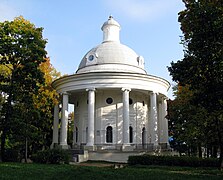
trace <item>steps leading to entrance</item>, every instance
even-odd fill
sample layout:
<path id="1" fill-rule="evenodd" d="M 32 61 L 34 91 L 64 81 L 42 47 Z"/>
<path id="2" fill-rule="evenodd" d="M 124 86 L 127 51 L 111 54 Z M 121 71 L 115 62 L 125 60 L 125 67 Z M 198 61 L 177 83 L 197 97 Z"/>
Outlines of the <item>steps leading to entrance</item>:
<path id="1" fill-rule="evenodd" d="M 70 149 L 69 152 L 72 158 L 71 157 L 71 162 L 83 162 L 88 160 L 88 151 L 80 149 Z"/>

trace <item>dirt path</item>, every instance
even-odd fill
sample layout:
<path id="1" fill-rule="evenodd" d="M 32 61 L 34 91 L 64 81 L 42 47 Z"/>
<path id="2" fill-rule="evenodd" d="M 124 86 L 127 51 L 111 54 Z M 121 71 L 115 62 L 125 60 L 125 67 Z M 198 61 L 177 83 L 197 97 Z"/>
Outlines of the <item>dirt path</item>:
<path id="1" fill-rule="evenodd" d="M 73 165 L 83 166 L 87 166 L 102 167 L 109 167 L 120 168 L 124 168 L 122 167 L 126 166 L 126 164 L 112 163 L 99 163 L 87 162 L 83 162 L 81 163 L 76 163 Z"/>

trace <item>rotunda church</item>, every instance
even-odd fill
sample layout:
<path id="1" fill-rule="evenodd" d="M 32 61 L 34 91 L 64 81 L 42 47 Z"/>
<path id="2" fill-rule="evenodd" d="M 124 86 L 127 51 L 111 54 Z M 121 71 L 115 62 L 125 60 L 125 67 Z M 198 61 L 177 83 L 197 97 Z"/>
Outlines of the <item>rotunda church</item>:
<path id="1" fill-rule="evenodd" d="M 53 82 L 53 86 L 62 97 L 62 109 L 59 113 L 59 105 L 55 105 L 54 112 L 53 137 L 52 147 L 60 146 L 63 150 L 70 148 L 84 153 L 79 153 L 79 161 L 86 160 L 98 160 L 125 161 L 128 155 L 146 152 L 151 152 L 168 149 L 168 123 L 165 117 L 167 113 L 167 92 L 170 86 L 169 82 L 162 78 L 148 74 L 144 68 L 144 58 L 127 46 L 120 43 L 119 35 L 120 27 L 119 23 L 110 16 L 108 20 L 102 25 L 101 29 L 103 32 L 103 39 L 102 43 L 93 48 L 84 55 L 75 74 L 62 77 Z M 68 145 L 67 141 L 68 123 L 68 104 L 74 104 L 73 140 L 72 145 Z"/>

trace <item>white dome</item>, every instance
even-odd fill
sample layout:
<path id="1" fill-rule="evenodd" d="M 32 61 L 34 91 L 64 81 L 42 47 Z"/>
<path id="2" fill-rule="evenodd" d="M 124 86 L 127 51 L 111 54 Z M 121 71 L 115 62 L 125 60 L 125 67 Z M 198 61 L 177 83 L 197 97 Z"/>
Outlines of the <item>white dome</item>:
<path id="1" fill-rule="evenodd" d="M 132 49 L 120 43 L 119 39 L 119 35 L 120 25 L 110 16 L 108 20 L 103 24 L 102 29 L 104 33 L 103 36 L 103 43 L 91 49 L 83 58 L 78 68 L 77 73 L 98 72 L 126 72 L 135 73 L 146 74 L 146 71 L 144 69 L 144 60 L 142 56 L 138 56 Z"/>

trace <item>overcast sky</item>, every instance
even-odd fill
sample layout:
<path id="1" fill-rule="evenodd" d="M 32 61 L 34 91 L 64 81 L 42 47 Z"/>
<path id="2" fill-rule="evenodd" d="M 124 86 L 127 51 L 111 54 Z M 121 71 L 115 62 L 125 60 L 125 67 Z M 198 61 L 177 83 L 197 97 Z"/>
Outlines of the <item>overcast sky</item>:
<path id="1" fill-rule="evenodd" d="M 37 26 L 44 28 L 44 38 L 48 39 L 47 50 L 52 63 L 55 68 L 63 74 L 71 74 L 75 73 L 82 58 L 90 49 L 102 42 L 103 35 L 101 29 L 102 24 L 108 19 L 109 15 L 113 15 L 114 19 L 121 25 L 120 39 L 122 43 L 130 47 L 139 55 L 143 56 L 145 60 L 145 67 L 148 74 L 155 75 L 164 78 L 172 83 L 171 78 L 167 69 L 171 61 L 176 61 L 183 58 L 183 48 L 180 44 L 180 35 L 181 37 L 180 25 L 177 20 L 178 18 L 178 12 L 184 9 L 184 5 L 181 0 L 0 0 L 0 21 L 13 20 L 14 17 L 22 15 L 25 19 L 29 20 Z M 172 99 L 172 92 L 170 89 L 169 96 Z"/>

